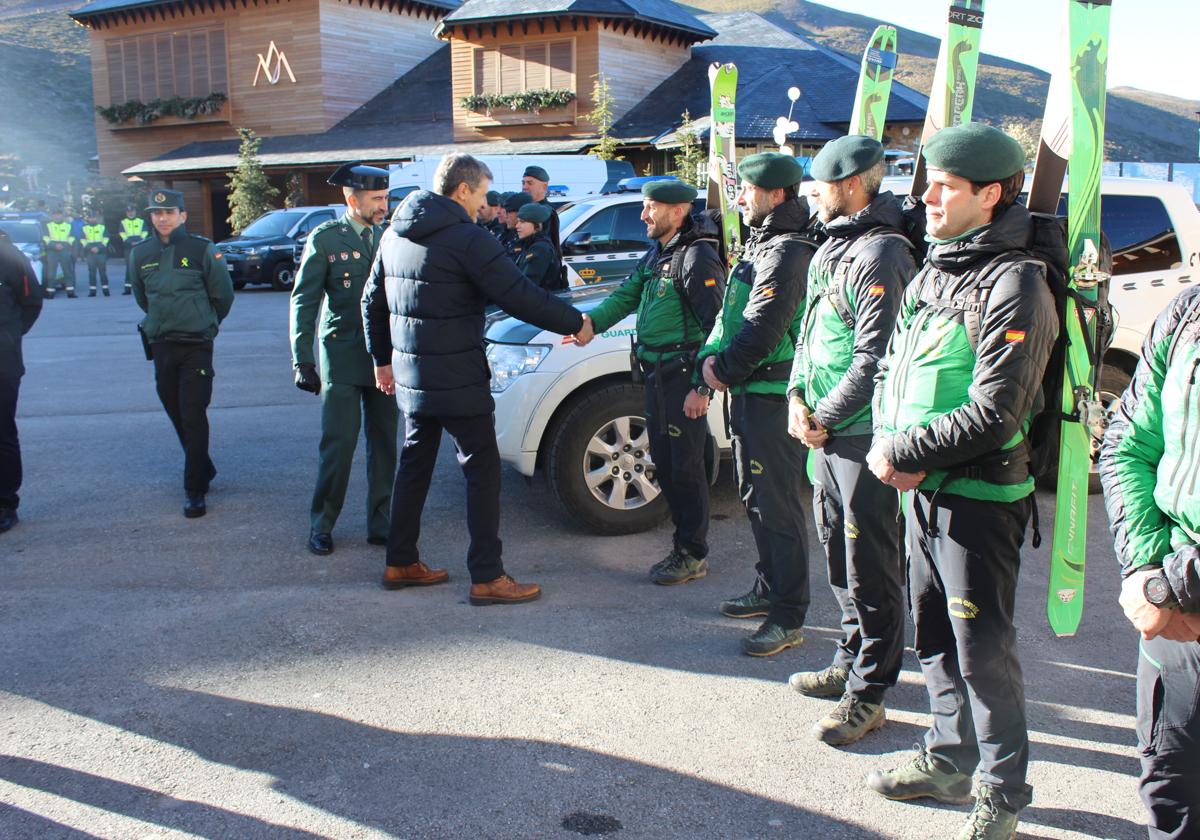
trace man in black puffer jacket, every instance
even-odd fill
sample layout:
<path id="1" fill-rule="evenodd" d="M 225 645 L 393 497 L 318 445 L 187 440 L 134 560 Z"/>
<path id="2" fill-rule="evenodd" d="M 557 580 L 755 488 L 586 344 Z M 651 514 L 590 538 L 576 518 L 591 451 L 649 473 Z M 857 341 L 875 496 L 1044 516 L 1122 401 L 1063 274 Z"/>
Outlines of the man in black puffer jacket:
<path id="1" fill-rule="evenodd" d="M 475 223 L 478 210 L 485 202 L 492 176 L 486 165 L 466 154 L 447 154 L 434 176 L 435 192 L 419 191 L 407 197 L 384 234 L 362 298 L 367 347 L 374 360 L 377 387 L 394 395 L 408 423 L 393 492 L 384 586 L 389 589 L 436 584 L 449 580 L 446 570 L 432 570 L 419 560 L 418 543 L 421 513 L 428 490 L 443 428 L 453 439 L 467 482 L 468 568 L 472 577 L 471 604 L 518 603 L 536 599 L 541 594 L 537 584 L 519 584 L 504 573 L 499 535 L 500 460 L 495 435 L 489 368 L 483 344 L 485 307 L 492 301 L 514 315 L 550 331 L 590 341 L 590 321 L 566 303 L 533 285 L 509 260 L 497 240 Z"/>

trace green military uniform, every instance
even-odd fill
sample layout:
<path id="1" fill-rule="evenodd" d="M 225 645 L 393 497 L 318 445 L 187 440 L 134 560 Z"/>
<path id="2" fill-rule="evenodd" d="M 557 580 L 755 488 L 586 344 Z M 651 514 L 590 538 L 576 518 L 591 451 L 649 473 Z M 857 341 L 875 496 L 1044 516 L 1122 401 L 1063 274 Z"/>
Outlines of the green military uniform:
<path id="1" fill-rule="evenodd" d="M 311 507 L 311 529 L 314 534 L 330 534 L 343 505 L 360 425 L 365 429 L 368 479 L 367 521 L 368 535 L 373 541 L 386 540 L 393 478 L 396 466 L 399 411 L 395 399 L 376 389 L 373 362 L 366 349 L 360 303 L 381 231 L 358 224 L 347 215 L 318 226 L 308 238 L 291 298 L 290 331 L 294 366 L 299 370 L 314 363 L 313 344 L 319 312 L 325 304 L 320 326 L 320 391 L 322 410 L 318 476 Z"/>
<path id="2" fill-rule="evenodd" d="M 102 222 L 83 226 L 83 238 L 81 246 L 88 269 L 89 289 L 89 296 L 96 296 L 97 278 L 105 296 L 109 296 L 108 280 L 106 271 L 107 253 L 109 238 L 106 227 Z"/>
<path id="3" fill-rule="evenodd" d="M 72 232 L 72 224 L 68 220 L 46 222 L 46 233 L 43 238 L 46 249 L 44 280 L 43 287 L 47 298 L 53 298 L 59 268 L 61 268 L 69 297 L 75 297 L 75 268 L 74 247 L 76 239 Z M 64 284 L 58 284 L 58 288 L 63 288 Z"/>
<path id="4" fill-rule="evenodd" d="M 147 235 L 146 225 L 144 219 L 138 215 L 131 218 L 125 218 L 121 220 L 121 228 L 120 235 L 127 260 L 134 246 L 144 240 Z M 123 294 L 128 296 L 132 291 L 132 287 L 126 282 Z"/>

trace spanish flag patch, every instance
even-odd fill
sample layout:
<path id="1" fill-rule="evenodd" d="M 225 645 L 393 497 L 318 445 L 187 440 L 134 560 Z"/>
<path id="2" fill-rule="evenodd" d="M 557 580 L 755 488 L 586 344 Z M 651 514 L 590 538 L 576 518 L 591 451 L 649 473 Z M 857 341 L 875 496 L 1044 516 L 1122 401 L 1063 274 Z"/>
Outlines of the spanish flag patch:
<path id="1" fill-rule="evenodd" d="M 883 285 L 872 285 L 867 290 L 867 296 L 872 297 L 879 297 L 883 296 L 885 291 Z"/>
<path id="2" fill-rule="evenodd" d="M 1024 341 L 1026 337 L 1026 332 L 1018 330 L 1008 330 L 1005 334 L 1005 341 L 1008 343 L 1020 343 Z"/>
<path id="3" fill-rule="evenodd" d="M 760 296 L 768 298 L 773 297 L 775 293 L 775 289 L 772 287 L 765 287 L 759 290 Z"/>
<path id="4" fill-rule="evenodd" d="M 714 278 L 709 278 L 704 281 L 705 287 L 715 287 L 717 284 L 717 280 Z"/>

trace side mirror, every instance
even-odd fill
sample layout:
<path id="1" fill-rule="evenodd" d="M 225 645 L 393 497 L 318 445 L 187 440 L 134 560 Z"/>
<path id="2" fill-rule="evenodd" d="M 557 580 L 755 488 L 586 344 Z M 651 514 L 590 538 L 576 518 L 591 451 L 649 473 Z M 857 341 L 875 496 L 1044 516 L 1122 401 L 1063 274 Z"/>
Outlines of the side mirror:
<path id="1" fill-rule="evenodd" d="M 591 236 L 590 232 L 584 231 L 576 231 L 568 236 L 562 243 L 564 252 L 568 252 L 574 254 L 586 252 L 591 242 Z"/>

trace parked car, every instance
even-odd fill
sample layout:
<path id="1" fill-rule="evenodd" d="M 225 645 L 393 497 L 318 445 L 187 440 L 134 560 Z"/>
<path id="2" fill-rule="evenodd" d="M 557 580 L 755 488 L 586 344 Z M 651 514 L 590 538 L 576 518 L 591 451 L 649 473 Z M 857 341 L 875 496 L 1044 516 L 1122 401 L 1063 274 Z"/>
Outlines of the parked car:
<path id="1" fill-rule="evenodd" d="M 0 228 L 6 232 L 14 245 L 28 258 L 34 269 L 35 274 L 40 284 L 42 275 L 44 250 L 41 224 L 34 218 L 14 218 L 12 219 L 0 219 Z"/>
<path id="2" fill-rule="evenodd" d="M 311 231 L 323 222 L 337 218 L 343 212 L 340 205 L 298 207 L 269 211 L 247 226 L 240 234 L 217 243 L 216 247 L 224 256 L 235 289 L 241 289 L 248 284 L 269 284 L 277 291 L 287 291 L 292 288 L 303 245 Z"/>
<path id="3" fill-rule="evenodd" d="M 647 445 L 641 387 L 631 383 L 629 361 L 630 338 L 637 333 L 632 314 L 584 348 L 498 312 L 490 317 L 486 337 L 496 408 L 496 429 L 502 459 L 526 477 L 542 470 L 564 510 L 588 528 L 607 535 L 651 528 L 669 513 L 657 486 Z M 1102 226 L 1112 244 L 1116 264 L 1110 290 L 1119 325 L 1101 373 L 1102 399 L 1111 406 L 1129 384 L 1141 343 L 1156 315 L 1181 288 L 1200 280 L 1200 212 L 1183 190 L 1168 182 L 1114 178 L 1103 180 Z M 589 198 L 562 211 L 564 242 L 579 230 L 600 235 L 589 254 L 572 253 L 568 260 L 576 284 L 580 268 L 596 267 L 597 284 L 569 289 L 564 295 L 583 312 L 592 309 L 614 289 L 645 250 L 644 226 L 639 238 L 629 218 L 640 205 L 640 195 Z M 708 422 L 718 449 L 728 450 L 721 402 L 713 401 Z M 620 243 L 621 250 L 601 250 L 611 243 Z M 886 186 L 906 191 L 907 182 Z M 604 259 L 579 260 L 585 255 Z"/>

